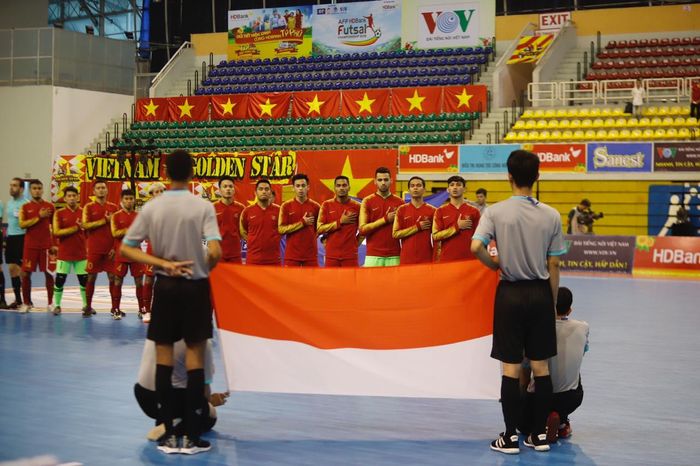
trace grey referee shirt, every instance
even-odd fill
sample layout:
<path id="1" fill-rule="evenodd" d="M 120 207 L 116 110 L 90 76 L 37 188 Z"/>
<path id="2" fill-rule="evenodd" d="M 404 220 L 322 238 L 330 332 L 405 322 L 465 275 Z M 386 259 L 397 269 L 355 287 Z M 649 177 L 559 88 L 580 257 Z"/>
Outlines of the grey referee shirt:
<path id="1" fill-rule="evenodd" d="M 533 198 L 524 196 L 513 196 L 508 199 L 489 206 L 481 218 L 472 239 L 481 240 L 486 247 L 494 239 L 497 244 L 501 274 L 501 280 L 511 281 L 548 279 L 547 257 L 561 255 L 566 252 L 562 230 L 560 214 L 553 208 Z"/>
<path id="2" fill-rule="evenodd" d="M 184 190 L 171 190 L 147 203 L 125 235 L 123 242 L 129 246 L 138 247 L 143 240 L 149 239 L 154 255 L 170 261 L 194 261 L 192 279 L 208 278 L 209 272 L 206 250 L 202 241 L 221 240 L 214 207 L 211 203 Z M 164 274 L 162 270 L 154 268 L 155 273 Z"/>

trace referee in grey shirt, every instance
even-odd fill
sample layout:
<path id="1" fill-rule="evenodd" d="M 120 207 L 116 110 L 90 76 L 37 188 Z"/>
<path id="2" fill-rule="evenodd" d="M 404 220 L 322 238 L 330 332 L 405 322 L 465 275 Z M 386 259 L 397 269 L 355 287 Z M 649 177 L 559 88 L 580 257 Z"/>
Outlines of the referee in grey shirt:
<path id="1" fill-rule="evenodd" d="M 513 196 L 486 209 L 474 234 L 471 249 L 477 258 L 492 270 L 501 270 L 501 279 L 495 297 L 492 357 L 502 362 L 501 402 L 506 431 L 491 443 L 491 448 L 504 453 L 519 454 L 519 443 L 516 431 L 520 410 L 520 396 L 519 377 L 523 355 L 530 360 L 535 379 L 535 414 L 532 433 L 525 439 L 524 444 L 538 451 L 549 451 L 545 430 L 552 394 L 552 385 L 547 359 L 557 354 L 555 326 L 555 302 L 559 285 L 559 256 L 565 253 L 560 214 L 556 210 L 532 198 L 532 186 L 539 178 L 539 157 L 522 149 L 510 153 L 507 163 L 509 180 Z M 498 248 L 498 258 L 491 257 L 485 247 L 494 239 Z"/>
<path id="2" fill-rule="evenodd" d="M 192 454 L 209 450 L 212 446 L 200 437 L 199 413 L 203 409 L 204 377 L 204 356 L 207 340 L 212 337 L 212 306 L 210 297 L 209 272 L 221 258 L 220 235 L 213 204 L 190 193 L 188 189 L 193 173 L 193 159 L 186 151 L 175 151 L 166 159 L 166 172 L 171 181 L 171 190 L 147 203 L 127 232 L 122 243 L 121 252 L 128 259 L 154 266 L 156 276 L 151 320 L 146 337 L 156 342 L 156 394 L 160 408 L 160 416 L 166 427 L 166 432 L 158 447 L 162 452 Z M 173 416 L 171 375 L 173 371 L 173 343 L 184 338 L 186 346 L 185 363 L 187 371 L 187 383 L 184 414 L 185 435 L 180 439 L 174 435 L 172 423 Z M 152 255 L 142 251 L 139 245 L 147 238 L 152 246 Z M 206 250 L 202 245 L 207 242 Z"/>

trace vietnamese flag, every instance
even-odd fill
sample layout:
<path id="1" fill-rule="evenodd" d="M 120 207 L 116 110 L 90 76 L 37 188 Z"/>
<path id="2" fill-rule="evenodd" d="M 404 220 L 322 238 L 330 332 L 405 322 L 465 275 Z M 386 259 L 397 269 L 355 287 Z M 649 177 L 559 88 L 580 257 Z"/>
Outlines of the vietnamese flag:
<path id="1" fill-rule="evenodd" d="M 419 87 L 417 88 L 398 88 L 392 89 L 392 101 L 391 99 L 392 114 L 397 115 L 422 114 L 437 114 L 441 112 L 442 87 Z"/>
<path id="2" fill-rule="evenodd" d="M 135 121 L 164 121 L 168 119 L 168 98 L 146 98 L 144 99 L 138 99 L 135 108 Z"/>
<path id="3" fill-rule="evenodd" d="M 268 93 L 264 94 L 249 94 L 247 117 L 256 119 L 267 118 L 283 118 L 287 116 L 290 104 L 291 93 Z"/>
<path id="4" fill-rule="evenodd" d="M 390 111 L 389 100 L 390 90 L 386 89 L 369 89 L 365 90 L 346 90 L 342 91 L 342 116 L 362 117 L 375 116 L 380 115 L 385 116 L 389 115 Z"/>
<path id="5" fill-rule="evenodd" d="M 248 96 L 245 94 L 234 94 L 232 95 L 215 95 L 211 96 L 212 111 L 211 116 L 213 120 L 242 119 L 247 118 L 248 100 Z"/>
<path id="6" fill-rule="evenodd" d="M 498 275 L 475 260 L 442 264 L 423 264 L 406 267 L 371 268 L 304 268 L 219 264 L 211 273 L 211 285 L 228 385 L 231 390 L 344 395 L 424 397 L 498 400 L 500 389 L 500 363 L 490 357 L 493 323 L 493 308 Z M 454 287 L 455 277 L 470 277 Z"/>
<path id="7" fill-rule="evenodd" d="M 339 116 L 340 114 L 340 91 L 312 91 L 308 92 L 294 92 L 292 111 L 292 116 L 296 118 L 306 118 L 321 117 L 325 118 Z"/>
<path id="8" fill-rule="evenodd" d="M 186 96 L 184 97 L 174 97 L 168 98 L 168 108 L 171 121 L 203 121 L 208 120 L 209 114 L 209 106 L 210 96 Z"/>
<path id="9" fill-rule="evenodd" d="M 487 108 L 487 87 L 483 85 L 468 85 L 464 86 L 450 86 L 444 88 L 444 98 L 443 111 L 446 113 L 486 112 Z"/>

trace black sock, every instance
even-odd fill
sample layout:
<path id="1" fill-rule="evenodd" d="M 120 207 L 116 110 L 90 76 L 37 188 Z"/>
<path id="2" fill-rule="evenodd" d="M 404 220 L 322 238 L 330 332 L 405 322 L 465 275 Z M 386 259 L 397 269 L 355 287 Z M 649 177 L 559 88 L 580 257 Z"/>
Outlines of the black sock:
<path id="1" fill-rule="evenodd" d="M 1 269 L 0 271 L 0 302 L 4 302 L 5 300 L 5 282 L 4 271 L 3 273 Z"/>
<path id="2" fill-rule="evenodd" d="M 520 410 L 520 390 L 519 379 L 504 376 L 502 376 L 501 391 L 501 401 L 504 420 L 506 428 L 505 436 L 509 437 L 516 434 L 516 432 Z"/>
<path id="3" fill-rule="evenodd" d="M 166 431 L 166 435 L 171 435 L 173 431 L 173 389 L 171 380 L 173 367 L 158 364 L 156 367 L 156 397 L 159 407 L 159 413 L 158 417 L 162 420 L 165 425 Z"/>
<path id="4" fill-rule="evenodd" d="M 195 369 L 187 372 L 188 377 L 185 412 L 184 417 L 185 427 L 188 437 L 195 439 L 200 437 L 201 429 L 201 410 L 204 409 L 204 369 Z"/>
<path id="5" fill-rule="evenodd" d="M 11 277 L 11 280 L 14 293 L 15 297 L 15 302 L 21 304 L 22 302 L 21 289 L 21 279 L 18 275 L 17 277 Z"/>
<path id="6" fill-rule="evenodd" d="M 551 410 L 552 390 L 553 392 L 551 377 L 550 375 L 535 377 L 535 400 L 533 430 L 533 434 L 540 434 L 545 433 L 545 429 L 547 418 Z"/>

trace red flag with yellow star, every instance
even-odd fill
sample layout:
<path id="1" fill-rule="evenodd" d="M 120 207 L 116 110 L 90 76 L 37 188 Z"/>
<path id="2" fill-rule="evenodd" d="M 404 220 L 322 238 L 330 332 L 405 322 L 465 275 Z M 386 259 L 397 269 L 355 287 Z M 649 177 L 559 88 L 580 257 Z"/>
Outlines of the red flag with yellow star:
<path id="1" fill-rule="evenodd" d="M 363 117 L 382 115 L 385 116 L 390 114 L 389 98 L 390 90 L 386 89 L 369 89 L 365 90 L 346 90 L 342 92 L 342 116 Z"/>
<path id="2" fill-rule="evenodd" d="M 292 109 L 292 116 L 296 118 L 333 117 L 340 115 L 340 91 L 311 91 L 309 92 L 295 92 L 294 95 Z"/>
<path id="3" fill-rule="evenodd" d="M 374 183 L 375 170 L 379 167 L 388 167 L 392 174 L 392 180 L 396 178 L 397 153 L 395 149 L 376 149 L 354 150 L 304 151 L 297 151 L 297 172 L 306 174 L 310 180 L 310 189 L 309 196 L 318 202 L 322 202 L 335 196 L 333 188 L 335 177 L 339 175 L 348 176 L 350 183 L 350 196 L 357 198 L 362 198 L 376 191 L 376 187 Z"/>
<path id="4" fill-rule="evenodd" d="M 486 112 L 487 106 L 487 88 L 483 85 L 468 85 L 466 86 L 457 86 L 445 87 L 443 97 L 444 101 L 443 108 L 443 112 L 448 113 L 480 112 Z"/>
<path id="5" fill-rule="evenodd" d="M 168 109 L 171 121 L 203 121 L 208 120 L 209 114 L 209 106 L 210 96 L 187 96 L 185 97 L 174 97 L 168 98 Z"/>
<path id="6" fill-rule="evenodd" d="M 398 88 L 392 89 L 392 97 L 391 102 L 392 114 L 397 115 L 422 114 L 436 114 L 441 112 L 442 87 L 419 87 L 417 88 Z"/>
<path id="7" fill-rule="evenodd" d="M 291 93 L 269 93 L 264 94 L 250 94 L 248 101 L 248 110 L 247 114 L 248 118 L 282 118 L 287 116 L 290 104 Z"/>
<path id="8" fill-rule="evenodd" d="M 138 99 L 135 108 L 135 121 L 164 121 L 168 119 L 168 98 L 147 98 L 145 99 Z"/>
<path id="9" fill-rule="evenodd" d="M 211 96 L 211 107 L 212 109 L 211 116 L 213 120 L 243 119 L 247 118 L 248 104 L 248 95 L 244 94 L 235 94 L 231 95 L 215 95 Z"/>

